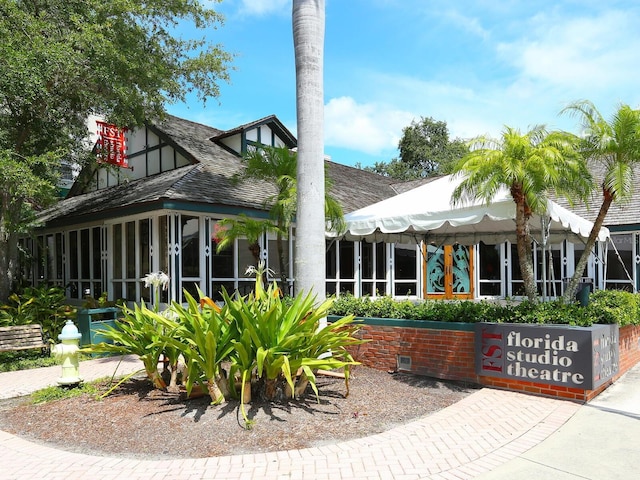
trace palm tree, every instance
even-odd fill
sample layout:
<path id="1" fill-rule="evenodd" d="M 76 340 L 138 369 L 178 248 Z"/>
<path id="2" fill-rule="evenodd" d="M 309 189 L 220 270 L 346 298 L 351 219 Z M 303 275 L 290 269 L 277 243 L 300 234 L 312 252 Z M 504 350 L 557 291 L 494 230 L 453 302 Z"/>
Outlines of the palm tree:
<path id="1" fill-rule="evenodd" d="M 295 283 L 297 292 L 313 292 L 321 301 L 326 297 L 325 275 L 325 244 L 324 185 L 323 110 L 324 106 L 323 89 L 323 63 L 325 12 L 325 0 L 293 0 L 292 19 L 296 72 L 296 102 L 298 149 L 297 181 L 298 189 L 296 241 L 295 246 Z"/>
<path id="2" fill-rule="evenodd" d="M 262 180 L 272 183 L 276 188 L 276 194 L 265 198 L 265 206 L 270 207 L 269 216 L 274 228 L 269 230 L 275 232 L 277 237 L 276 242 L 278 252 L 281 287 L 287 283 L 287 268 L 285 260 L 285 241 L 288 237 L 289 230 L 295 218 L 297 203 L 297 154 L 285 147 L 273 147 L 265 146 L 248 152 L 243 158 L 245 166 L 244 171 L 236 178 L 240 181 L 251 178 Z M 324 202 L 325 218 L 334 230 L 342 230 L 344 223 L 342 206 L 329 194 L 331 183 L 325 168 L 324 174 L 325 182 L 325 195 Z"/>
<path id="3" fill-rule="evenodd" d="M 572 301 L 576 293 L 579 280 L 587 264 L 588 258 L 594 246 L 609 209 L 614 201 L 624 205 L 633 195 L 633 170 L 640 160 L 640 110 L 635 110 L 624 104 L 620 105 L 608 123 L 590 101 L 583 100 L 568 105 L 561 113 L 568 113 L 580 117 L 583 129 L 581 140 L 581 151 L 589 163 L 603 172 L 602 185 L 602 203 L 585 246 L 583 253 L 576 266 L 574 274 L 563 295 L 564 302 Z"/>
<path id="4" fill-rule="evenodd" d="M 585 198 L 592 183 L 585 163 L 575 149 L 577 137 L 561 132 L 548 132 L 544 126 L 536 126 L 523 135 L 517 128 L 505 127 L 500 139 L 478 137 L 470 142 L 470 151 L 456 167 L 456 173 L 463 175 L 464 179 L 454 192 L 454 201 L 459 202 L 464 199 L 481 199 L 489 204 L 501 188 L 508 188 L 516 206 L 515 223 L 518 255 L 526 296 L 533 302 L 537 301 L 537 291 L 532 258 L 532 240 L 530 233 L 529 220 L 534 213 L 546 212 L 549 193 L 554 192 L 570 199 L 574 196 Z"/>
<path id="5" fill-rule="evenodd" d="M 217 227 L 214 240 L 216 243 L 216 252 L 218 253 L 232 246 L 236 238 L 246 238 L 248 243 L 248 248 L 252 255 L 256 266 L 260 263 L 261 257 L 260 255 L 261 251 L 259 242 L 261 237 L 268 232 L 278 232 L 277 226 L 268 220 L 256 219 L 240 214 L 237 219 L 227 218 L 220 220 L 216 223 Z"/>

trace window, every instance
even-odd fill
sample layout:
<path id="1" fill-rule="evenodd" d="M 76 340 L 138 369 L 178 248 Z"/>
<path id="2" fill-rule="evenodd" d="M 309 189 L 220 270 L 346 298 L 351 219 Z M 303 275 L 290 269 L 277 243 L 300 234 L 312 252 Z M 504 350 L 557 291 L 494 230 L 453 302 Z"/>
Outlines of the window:
<path id="1" fill-rule="evenodd" d="M 479 273 L 479 296 L 502 296 L 502 277 L 500 245 L 485 244 L 484 242 L 480 242 L 478 247 L 479 257 L 478 263 Z"/>
<path id="2" fill-rule="evenodd" d="M 356 249 L 354 242 L 344 241 L 333 241 L 328 244 L 328 248 L 326 252 L 326 267 L 327 277 L 326 289 L 327 295 L 343 293 L 350 293 L 355 295 Z"/>
<path id="3" fill-rule="evenodd" d="M 396 296 L 414 296 L 418 295 L 418 268 L 417 245 L 394 244 L 394 281 L 393 294 Z"/>
<path id="4" fill-rule="evenodd" d="M 606 268 L 606 288 L 620 290 L 633 291 L 633 279 L 628 277 L 635 271 L 634 234 L 611 234 L 611 241 L 614 245 L 610 245 L 607 251 Z"/>

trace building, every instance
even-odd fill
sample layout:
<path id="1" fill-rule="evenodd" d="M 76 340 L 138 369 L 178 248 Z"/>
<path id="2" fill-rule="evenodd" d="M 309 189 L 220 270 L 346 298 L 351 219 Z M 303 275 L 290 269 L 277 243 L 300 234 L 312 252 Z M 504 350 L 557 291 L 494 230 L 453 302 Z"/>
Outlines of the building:
<path id="1" fill-rule="evenodd" d="M 259 180 L 235 181 L 235 176 L 243 170 L 242 155 L 250 146 L 265 145 L 296 148 L 296 139 L 274 115 L 225 131 L 170 116 L 163 121 L 126 133 L 127 157 L 126 167 L 101 164 L 81 172 L 66 198 L 41 215 L 42 227 L 35 238 L 24 241 L 36 260 L 28 273 L 33 283 L 49 282 L 65 286 L 69 297 L 77 300 L 107 292 L 110 299 L 155 301 L 141 279 L 150 272 L 163 271 L 172 279 L 161 300 L 181 300 L 183 288 L 195 295 L 198 289 L 216 299 L 222 287 L 247 293 L 252 281 L 243 272 L 254 261 L 245 240 L 236 240 L 234 247 L 216 254 L 216 221 L 242 214 L 262 219 L 268 215 L 265 200 L 275 193 L 274 186 Z M 402 243 L 367 242 L 327 239 L 327 293 L 350 292 L 357 296 L 389 295 L 413 298 L 493 298 L 516 297 L 521 294 L 522 283 L 514 256 L 516 247 L 507 241 L 491 244 L 423 246 L 416 242 Z M 633 212 L 638 212 L 640 198 L 627 208 L 614 207 L 608 217 L 618 255 L 608 250 L 600 262 L 594 255 L 586 273 L 598 288 L 611 287 L 636 290 L 640 279 L 640 228 Z M 404 192 L 433 179 L 403 183 L 327 160 L 333 195 L 348 213 Z M 547 294 L 559 296 L 563 287 L 562 279 L 571 275 L 581 247 L 565 241 L 552 245 Z M 273 271 L 273 278 L 280 279 L 275 238 L 266 234 L 260 241 L 262 256 Z M 293 285 L 293 228 L 286 254 L 286 278 Z M 432 287 L 439 283 L 453 283 L 458 287 L 435 292 Z M 538 279 L 543 280 L 539 249 L 535 256 Z M 575 210 L 588 218 L 595 216 L 595 212 Z"/>

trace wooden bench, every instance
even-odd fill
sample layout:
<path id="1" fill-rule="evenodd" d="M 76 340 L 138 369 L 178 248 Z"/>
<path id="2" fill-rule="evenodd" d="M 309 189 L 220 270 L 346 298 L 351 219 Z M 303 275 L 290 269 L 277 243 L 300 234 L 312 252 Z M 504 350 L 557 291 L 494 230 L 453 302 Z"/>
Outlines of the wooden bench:
<path id="1" fill-rule="evenodd" d="M 26 325 L 20 325 L 4 327 L 0 327 L 0 352 L 17 351 L 31 349 L 40 349 L 44 351 L 49 349 L 49 345 L 44 340 L 42 328 L 40 324 L 30 324 Z"/>

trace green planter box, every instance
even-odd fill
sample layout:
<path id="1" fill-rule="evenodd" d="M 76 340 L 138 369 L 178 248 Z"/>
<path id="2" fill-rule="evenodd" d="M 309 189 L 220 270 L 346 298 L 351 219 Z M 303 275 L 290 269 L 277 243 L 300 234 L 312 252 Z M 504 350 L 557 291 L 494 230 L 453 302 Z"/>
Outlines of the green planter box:
<path id="1" fill-rule="evenodd" d="M 84 309 L 78 309 L 77 319 L 78 329 L 81 335 L 80 342 L 82 346 L 87 346 L 98 343 L 109 341 L 101 335 L 96 332 L 108 326 L 117 328 L 117 319 L 121 311 L 119 308 L 111 307 L 106 308 Z"/>

